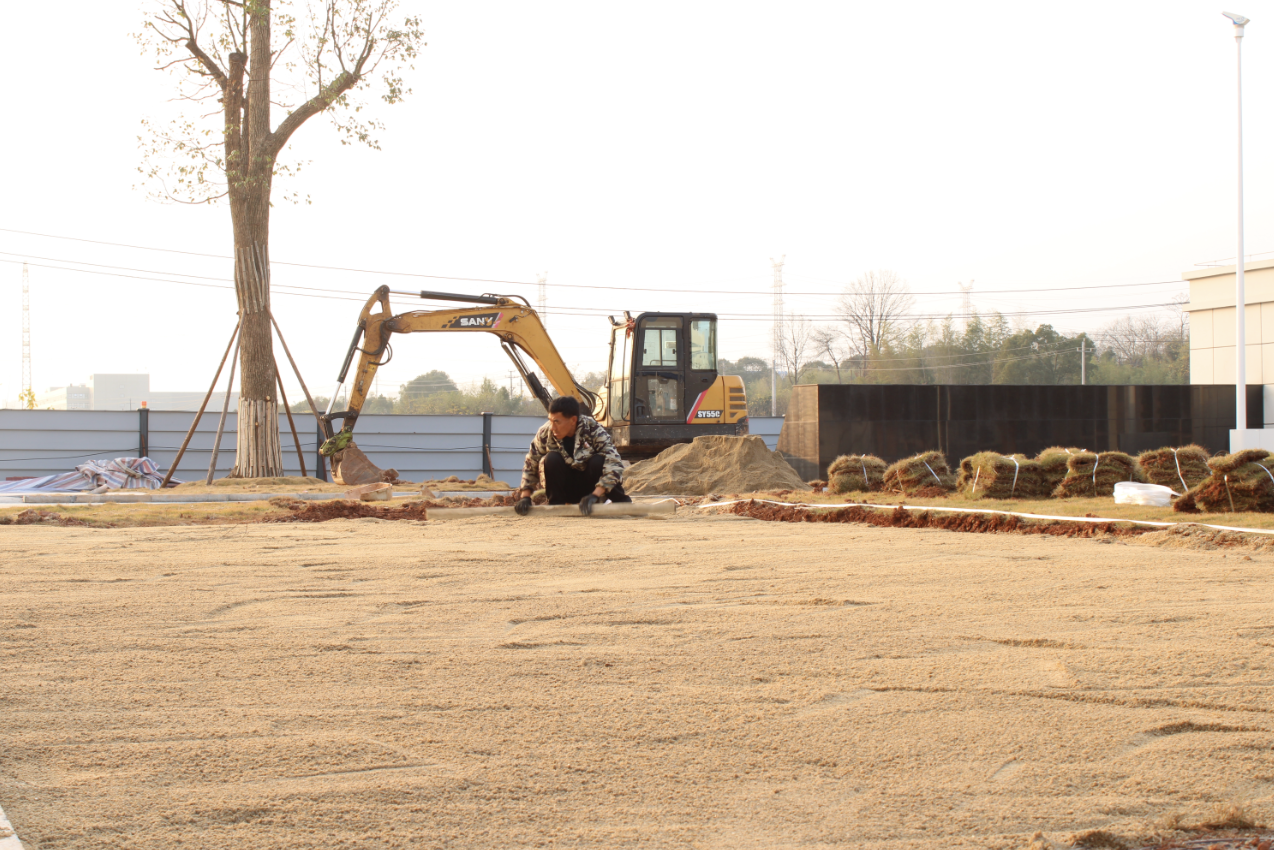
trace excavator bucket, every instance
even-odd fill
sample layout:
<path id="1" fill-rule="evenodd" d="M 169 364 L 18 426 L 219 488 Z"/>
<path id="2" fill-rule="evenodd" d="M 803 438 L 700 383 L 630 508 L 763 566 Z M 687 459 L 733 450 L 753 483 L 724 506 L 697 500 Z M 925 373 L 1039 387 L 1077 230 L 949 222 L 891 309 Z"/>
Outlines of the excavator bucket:
<path id="1" fill-rule="evenodd" d="M 372 463 L 362 451 L 351 441 L 343 449 L 331 455 L 333 480 L 337 483 L 348 486 L 355 486 L 383 482 L 385 473 Z"/>

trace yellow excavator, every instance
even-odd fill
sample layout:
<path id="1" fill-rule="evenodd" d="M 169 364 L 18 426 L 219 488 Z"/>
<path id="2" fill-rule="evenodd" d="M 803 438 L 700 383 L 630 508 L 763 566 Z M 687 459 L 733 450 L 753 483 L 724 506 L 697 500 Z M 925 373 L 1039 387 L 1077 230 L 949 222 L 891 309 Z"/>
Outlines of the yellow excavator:
<path id="1" fill-rule="evenodd" d="M 425 291 L 402 292 L 380 287 L 372 294 L 362 310 L 327 410 L 321 417 L 326 439 L 319 452 L 332 459 L 333 477 L 339 484 L 356 485 L 382 481 L 383 473 L 355 445 L 352 434 L 378 369 L 392 358 L 391 337 L 395 334 L 426 332 L 489 333 L 495 335 L 534 396 L 548 409 L 553 396 L 522 357 L 528 356 L 548 380 L 557 396 L 572 395 L 609 431 L 620 454 L 629 461 L 649 457 L 674 444 L 687 442 L 700 435 L 747 435 L 748 426 L 747 402 L 742 378 L 717 374 L 716 314 L 652 312 L 610 320 L 610 352 L 605 384 L 597 393 L 577 383 L 535 312 L 522 296 L 472 295 Z M 389 294 L 481 305 L 473 307 L 391 313 Z M 356 353 L 360 354 L 346 411 L 332 412 Z M 333 432 L 333 421 L 342 420 L 340 432 Z"/>

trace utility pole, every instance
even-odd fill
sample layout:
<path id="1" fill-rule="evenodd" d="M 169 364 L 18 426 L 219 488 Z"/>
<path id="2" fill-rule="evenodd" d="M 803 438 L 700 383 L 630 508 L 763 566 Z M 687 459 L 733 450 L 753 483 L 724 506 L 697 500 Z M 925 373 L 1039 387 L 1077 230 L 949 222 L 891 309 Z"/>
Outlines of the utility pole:
<path id="1" fill-rule="evenodd" d="M 22 329 L 22 397 L 25 406 L 31 410 L 34 406 L 34 399 L 32 383 L 30 328 L 29 275 L 28 266 L 24 262 L 22 272 L 23 276 Z"/>
<path id="2" fill-rule="evenodd" d="M 546 312 L 547 298 L 547 271 L 537 274 L 537 310 L 541 323 L 546 326 L 547 324 Z"/>
<path id="3" fill-rule="evenodd" d="M 1081 385 L 1086 385 L 1086 337 L 1081 337 L 1081 347 L 1080 351 L 1081 355 Z"/>
<path id="4" fill-rule="evenodd" d="M 771 371 L 772 375 L 771 416 L 777 416 L 777 369 L 782 342 L 783 302 L 783 291 L 782 270 L 785 260 L 785 254 L 777 261 L 771 260 L 773 271 L 773 308 L 774 314 L 773 323 L 772 358 Z"/>
<path id="5" fill-rule="evenodd" d="M 1246 374 L 1246 360 L 1245 317 L 1246 313 L 1244 231 L 1243 182 L 1241 59 L 1241 40 L 1244 35 L 1244 27 L 1250 20 L 1234 13 L 1222 12 L 1224 16 L 1230 19 L 1234 26 L 1237 64 L 1237 127 L 1238 131 L 1237 154 L 1237 251 L 1236 274 L 1236 359 L 1235 378 L 1236 418 L 1235 431 L 1231 435 L 1231 452 L 1253 447 L 1247 443 Z"/>

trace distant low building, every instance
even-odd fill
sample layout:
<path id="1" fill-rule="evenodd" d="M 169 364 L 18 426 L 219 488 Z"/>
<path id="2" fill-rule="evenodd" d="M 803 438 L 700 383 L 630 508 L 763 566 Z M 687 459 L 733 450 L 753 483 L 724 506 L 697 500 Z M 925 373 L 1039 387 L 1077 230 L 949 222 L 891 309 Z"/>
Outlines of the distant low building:
<path id="1" fill-rule="evenodd" d="M 1190 315 L 1190 384 L 1234 384 L 1236 377 L 1236 322 L 1235 307 L 1237 266 L 1202 268 L 1182 274 L 1190 287 L 1190 301 L 1186 308 Z M 1245 316 L 1246 384 L 1274 385 L 1274 260 L 1249 261 L 1245 266 Z"/>
<path id="2" fill-rule="evenodd" d="M 36 395 L 36 409 L 69 410 L 92 410 L 92 388 L 87 385 L 70 385 L 65 387 L 50 388 L 47 392 Z"/>
<path id="3" fill-rule="evenodd" d="M 92 410 L 134 410 L 141 407 L 141 402 L 150 400 L 149 374 L 125 373 L 90 374 L 90 382 L 92 386 Z"/>
<path id="4" fill-rule="evenodd" d="M 206 391 L 183 391 L 151 392 L 149 386 L 149 373 L 106 373 L 91 375 L 88 384 L 52 388 L 36 396 L 36 409 L 71 410 L 137 410 L 145 402 L 147 407 L 153 410 L 198 410 Z M 212 394 L 208 401 L 207 410 L 219 411 L 224 404 L 225 392 L 219 391 Z M 239 392 L 232 392 L 230 398 L 230 411 L 237 411 Z"/>

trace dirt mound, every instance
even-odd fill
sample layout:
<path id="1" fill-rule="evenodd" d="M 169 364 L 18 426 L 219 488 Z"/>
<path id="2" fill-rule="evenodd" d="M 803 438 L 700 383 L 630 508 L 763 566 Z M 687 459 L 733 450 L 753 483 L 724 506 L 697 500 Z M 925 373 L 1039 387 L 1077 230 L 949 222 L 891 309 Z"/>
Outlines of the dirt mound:
<path id="1" fill-rule="evenodd" d="M 1137 542 L 1161 548 L 1180 549 L 1190 551 L 1214 551 L 1220 549 L 1241 549 L 1249 551 L 1266 553 L 1274 551 L 1274 536 L 1260 534 L 1225 531 L 1188 523 L 1183 523 L 1143 535 Z"/>
<path id="2" fill-rule="evenodd" d="M 829 510 L 812 510 L 799 507 L 761 503 L 749 500 L 731 505 L 726 508 L 730 513 L 768 521 L 828 523 L 858 523 L 891 528 L 924 528 L 976 533 L 1003 533 L 1034 534 L 1075 538 L 1110 537 L 1136 537 L 1146 534 L 1147 528 L 1115 523 L 1073 523 L 1062 521 L 1024 521 L 1015 516 L 1006 516 L 994 514 L 944 513 L 925 511 L 908 511 L 900 506 L 889 512 L 854 506 Z"/>
<path id="3" fill-rule="evenodd" d="M 753 492 L 775 490 L 811 491 L 810 487 L 777 452 L 771 452 L 759 436 L 735 437 L 714 435 L 697 437 L 690 443 L 674 445 L 653 458 L 635 463 L 625 471 L 623 478 L 624 489 L 627 493 L 705 495 L 710 493 Z"/>

